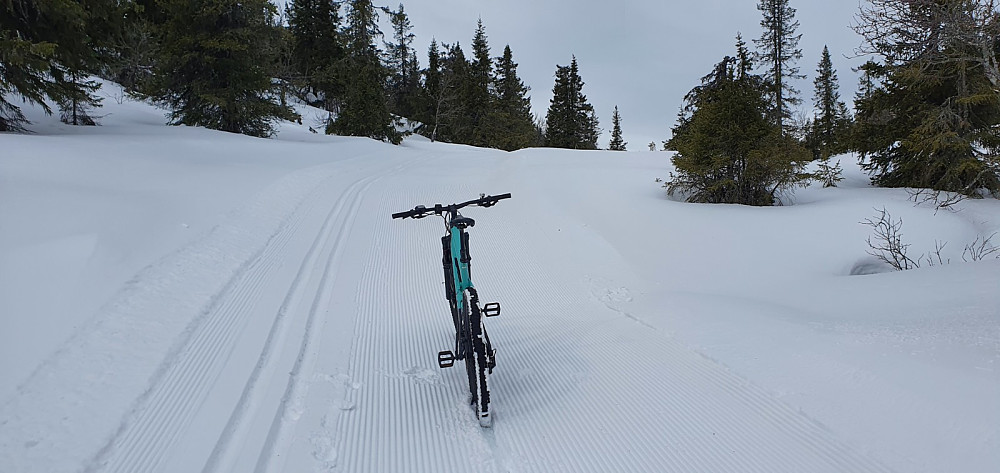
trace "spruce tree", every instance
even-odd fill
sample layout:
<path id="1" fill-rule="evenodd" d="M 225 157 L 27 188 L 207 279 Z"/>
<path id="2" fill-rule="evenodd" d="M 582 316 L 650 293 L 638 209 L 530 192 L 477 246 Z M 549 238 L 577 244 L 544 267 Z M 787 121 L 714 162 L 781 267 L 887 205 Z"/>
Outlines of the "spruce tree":
<path id="1" fill-rule="evenodd" d="M 535 145 L 537 140 L 537 132 L 531 112 L 530 99 L 527 95 L 529 89 L 517 75 L 517 65 L 513 60 L 511 48 L 507 45 L 502 56 L 497 58 L 495 75 L 492 80 L 495 96 L 486 125 L 486 146 L 510 151 Z"/>
<path id="2" fill-rule="evenodd" d="M 423 85 L 420 90 L 420 97 L 419 112 L 417 118 L 422 124 L 416 131 L 436 142 L 437 118 L 440 105 L 442 73 L 441 66 L 441 55 L 436 38 L 433 38 L 428 48 L 428 67 L 421 72 L 423 76 Z"/>
<path id="3" fill-rule="evenodd" d="M 436 131 L 434 135 L 436 139 L 447 142 L 468 144 L 473 133 L 474 129 L 469 119 L 470 113 L 467 106 L 469 85 L 471 78 L 470 65 L 459 43 L 452 45 L 444 45 L 448 53 L 442 58 L 440 82 L 436 99 L 435 123 Z"/>
<path id="4" fill-rule="evenodd" d="M 412 26 L 402 4 L 398 4 L 398 10 L 383 9 L 389 16 L 393 29 L 393 40 L 385 42 L 386 49 L 387 65 L 390 71 L 389 85 L 390 107 L 392 112 L 403 117 L 414 118 L 419 86 L 419 66 L 417 62 L 416 55 L 411 46 L 416 36 L 412 33 Z"/>
<path id="5" fill-rule="evenodd" d="M 400 134 L 395 128 L 393 118 L 387 107 L 385 86 L 389 73 L 380 60 L 380 52 L 375 43 L 376 38 L 381 36 L 377 14 L 370 0 L 351 0 L 345 32 L 347 52 L 342 71 L 350 79 L 346 84 L 343 102 L 336 120 L 327 129 L 327 133 L 349 136 L 362 136 L 398 144 L 402 138 Z"/>
<path id="6" fill-rule="evenodd" d="M 597 149 L 596 143 L 600 132 L 597 118 L 592 105 L 587 102 L 587 98 L 582 92 L 584 82 L 580 76 L 575 55 L 569 66 L 557 66 L 555 83 L 553 89 L 553 94 L 546 117 L 545 146 L 550 147 L 577 149 Z"/>
<path id="7" fill-rule="evenodd" d="M 772 107 L 772 119 L 785 132 L 788 128 L 787 120 L 791 117 L 793 107 L 801 103 L 801 99 L 796 96 L 800 92 L 792 86 L 791 80 L 805 78 L 794 64 L 803 55 L 798 46 L 801 34 L 794 34 L 800 23 L 794 17 L 796 10 L 789 6 L 789 0 L 759 0 L 757 7 L 762 13 L 763 18 L 760 23 L 763 29 L 761 37 L 754 41 L 757 47 L 753 57 L 754 62 L 767 69 L 764 76 L 768 84 L 768 92 Z"/>
<path id="8" fill-rule="evenodd" d="M 626 147 L 627 143 L 622 139 L 621 118 L 617 105 L 615 107 L 612 119 L 613 125 L 611 140 L 609 146 L 609 150 L 618 151 L 626 151 Z"/>
<path id="9" fill-rule="evenodd" d="M 850 117 L 845 104 L 840 99 L 837 75 L 833 67 L 828 48 L 824 46 L 816 77 L 814 81 L 814 92 L 813 101 L 816 111 L 816 115 L 809 127 L 809 143 L 815 159 L 825 159 L 834 154 L 838 154 L 846 151 L 847 134 L 850 124 Z"/>
<path id="10" fill-rule="evenodd" d="M 888 187 L 911 187 L 959 193 L 976 197 L 983 188 L 1000 197 L 1000 72 L 998 68 L 1000 21 L 992 2 L 980 1 L 947 2 L 936 0 L 869 0 L 870 6 L 862 9 L 856 31 L 867 40 L 862 52 L 877 55 L 879 60 L 865 65 L 873 86 L 871 92 L 856 102 L 856 140 L 862 168 L 869 172 L 875 184 Z"/>
<path id="11" fill-rule="evenodd" d="M 304 93 L 300 95 L 310 103 L 321 107 L 328 111 L 335 112 L 338 108 L 348 79 L 341 70 L 345 56 L 344 40 L 340 32 L 342 20 L 340 14 L 339 3 L 328 0 L 292 0 L 287 7 L 288 27 L 293 38 L 292 54 L 294 69 L 298 76 L 294 82 L 304 89 Z"/>
<path id="12" fill-rule="evenodd" d="M 490 115 L 492 102 L 490 87 L 493 70 L 491 56 L 484 25 L 480 18 L 472 43 L 472 50 L 473 56 L 469 69 L 469 80 L 466 84 L 464 97 L 466 118 L 471 128 L 471 136 L 463 137 L 463 142 L 477 146 L 487 146 L 487 120 Z"/>
<path id="13" fill-rule="evenodd" d="M 764 206 L 771 205 L 777 200 L 779 193 L 807 179 L 809 175 L 802 172 L 802 165 L 808 158 L 808 152 L 789 137 L 784 135 L 769 115 L 768 82 L 765 78 L 750 73 L 751 66 L 741 38 L 737 38 L 737 57 L 726 56 L 687 96 L 671 138 L 664 147 L 677 152 L 672 161 L 677 172 L 666 185 L 670 194 L 681 192 L 692 202 L 717 203 L 733 203 Z"/>
<path id="14" fill-rule="evenodd" d="M 74 2 L 65 2 L 50 0 L 4 2 L 0 9 L 0 131 L 22 131 L 27 121 L 19 107 L 7 101 L 7 94 L 12 94 L 27 102 L 39 105 L 47 114 L 52 112 L 45 99 L 53 99 L 64 111 L 67 104 L 70 109 L 70 122 L 74 111 L 81 112 L 100 103 L 93 93 L 97 84 L 84 78 L 88 75 L 100 72 L 102 64 L 101 54 L 108 49 L 119 28 L 120 9 L 117 3 L 110 0 L 90 0 Z"/>
<path id="15" fill-rule="evenodd" d="M 161 53 L 153 83 L 153 98 L 171 108 L 170 123 L 176 125 L 200 126 L 223 131 L 265 137 L 273 133 L 272 123 L 279 118 L 291 115 L 290 110 L 273 102 L 271 76 L 267 66 L 272 60 L 266 55 L 272 51 L 267 45 L 273 37 L 270 26 L 277 9 L 267 0 L 217 0 L 195 3 L 184 0 L 165 0 L 160 3 L 166 18 Z"/>

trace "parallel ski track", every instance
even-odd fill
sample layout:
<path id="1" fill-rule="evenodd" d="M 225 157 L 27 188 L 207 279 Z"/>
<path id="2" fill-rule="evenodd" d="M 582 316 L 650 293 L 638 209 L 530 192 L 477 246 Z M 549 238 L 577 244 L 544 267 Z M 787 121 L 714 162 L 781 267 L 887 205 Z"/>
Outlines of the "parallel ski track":
<path id="1" fill-rule="evenodd" d="M 213 300 L 210 307 L 189 332 L 185 348 L 172 360 L 164 373 L 153 382 L 150 389 L 139 402 L 139 406 L 109 445 L 103 450 L 89 469 L 119 473 L 146 471 L 157 471 L 167 453 L 183 433 L 223 368 L 237 338 L 247 321 L 272 270 L 284 257 L 287 242 L 299 227 L 303 213 L 301 207 L 290 215 L 284 225 L 226 286 Z"/>
<path id="2" fill-rule="evenodd" d="M 323 232 L 325 242 L 330 243 L 329 256 L 325 263 L 317 292 L 308 313 L 304 336 L 280 406 L 274 417 L 264 448 L 261 452 L 255 472 L 268 472 L 277 468 L 273 463 L 281 452 L 286 450 L 291 438 L 295 421 L 293 417 L 304 410 L 303 404 L 318 351 L 318 344 L 322 335 L 322 325 L 329 305 L 332 286 L 331 278 L 335 278 L 337 263 L 345 250 L 344 242 L 351 232 L 349 230 L 356 216 L 365 192 L 377 178 L 369 178 L 358 182 L 349 189 L 333 214 L 332 225 Z M 295 289 L 290 297 L 297 299 L 301 297 Z M 331 233 L 334 229 L 339 230 L 331 242 Z M 265 350 L 264 357 L 268 357 L 269 350 Z"/>
<path id="3" fill-rule="evenodd" d="M 238 454 L 237 445 L 248 433 L 249 421 L 260 406 L 264 388 L 263 383 L 269 380 L 268 376 L 275 372 L 277 355 L 288 334 L 290 319 L 304 301 L 309 287 L 308 282 L 319 266 L 322 255 L 329 254 L 332 258 L 335 253 L 330 247 L 338 248 L 333 237 L 334 231 L 343 229 L 345 208 L 354 209 L 359 196 L 369 188 L 376 178 L 370 177 L 355 182 L 342 194 L 326 216 L 323 226 L 310 247 L 273 322 L 261 353 L 223 432 L 203 470 L 204 473 L 231 470 Z M 307 330 L 311 330 L 315 317 L 307 319 Z M 302 375 L 296 372 L 296 379 Z M 327 260 L 328 268 L 332 260 Z M 301 354 L 297 360 L 302 360 Z"/>
<path id="4" fill-rule="evenodd" d="M 185 432 L 198 408 L 212 388 L 250 315 L 273 269 L 285 258 L 287 244 L 306 214 L 305 207 L 319 205 L 320 199 L 313 198 L 290 214 L 282 227 L 267 243 L 230 281 L 220 293 L 215 296 L 209 308 L 189 330 L 184 348 L 168 362 L 165 371 L 152 382 L 150 390 L 138 401 L 137 408 L 109 444 L 98 455 L 87 470 L 115 472 L 158 471 L 171 448 Z M 329 238 L 330 223 L 343 212 L 348 200 L 356 201 L 359 194 L 375 178 L 366 178 L 358 181 L 342 194 L 329 215 L 327 223 L 314 245 Z M 264 354 L 268 354 L 275 331 L 283 327 L 284 312 L 278 314 L 269 334 Z M 216 459 L 215 453 L 223 451 L 229 433 L 228 429 L 211 459 Z M 247 392 L 236 406 L 238 411 L 245 406 Z M 259 374 L 260 362 L 254 373 Z M 263 355 L 262 363 L 267 361 Z"/>

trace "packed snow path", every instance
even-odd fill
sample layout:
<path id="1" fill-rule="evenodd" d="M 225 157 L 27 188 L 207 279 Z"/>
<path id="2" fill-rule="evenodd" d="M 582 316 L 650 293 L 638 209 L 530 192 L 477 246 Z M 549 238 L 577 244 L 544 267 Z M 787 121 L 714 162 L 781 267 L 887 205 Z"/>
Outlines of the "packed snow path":
<path id="1" fill-rule="evenodd" d="M 308 133 L 308 127 L 285 123 L 277 140 L 262 140 L 186 127 L 163 127 L 161 111 L 128 102 L 109 116 L 106 126 L 85 130 L 51 124 L 36 136 L 0 135 L 0 392 L 0 472 L 357 472 L 748 471 L 869 472 L 994 471 L 1000 456 L 1000 260 L 961 264 L 961 245 L 1000 230 L 997 200 L 967 201 L 953 214 L 913 205 L 902 190 L 872 189 L 854 166 L 840 189 L 804 189 L 790 206 L 776 208 L 693 205 L 667 200 L 654 178 L 670 172 L 668 154 L 530 150 L 508 153 L 408 139 L 402 146 Z M 486 323 L 499 355 L 491 383 L 494 427 L 482 430 L 468 405 L 464 366 L 438 369 L 436 352 L 453 347 L 440 263 L 441 219 L 391 220 L 390 214 L 421 204 L 448 203 L 506 191 L 514 196 L 489 209 L 469 208 L 473 279 L 484 302 L 500 301 L 504 313 Z M 938 240 L 952 242 L 944 253 L 957 264 L 906 272 L 851 276 L 853 268 L 873 266 L 865 252 L 868 229 L 856 223 L 883 205 L 906 220 L 906 235 L 917 254 Z"/>
<path id="2" fill-rule="evenodd" d="M 391 160 L 368 156 L 293 173 L 275 184 L 213 232 L 140 273 L 118 297 L 31 376 L 3 409 L 2 451 L 14 471 L 174 472 L 395 471 L 831 471 L 886 471 L 883 467 L 816 422 L 724 367 L 685 347 L 649 315 L 628 313 L 629 289 L 610 282 L 633 278 L 623 261 L 609 254 L 595 259 L 602 266 L 586 269 L 574 262 L 572 223 L 534 182 L 522 180 L 524 159 L 497 159 L 495 154 L 469 150 L 440 157 L 428 152 Z M 490 209 L 469 208 L 465 213 L 478 221 L 471 231 L 474 279 L 485 301 L 500 300 L 504 315 L 487 322 L 498 352 L 498 366 L 491 380 L 495 427 L 482 430 L 472 417 L 462 366 L 442 371 L 436 366 L 436 351 L 451 348 L 453 337 L 440 274 L 440 219 L 393 221 L 388 215 L 421 204 L 463 200 L 483 193 L 513 192 L 514 198 Z M 148 355 L 110 349 L 133 337 L 142 339 Z M 103 396 L 120 396 L 121 403 L 90 402 Z M 79 401 L 67 404 L 53 398 L 68 392 Z M 483 173 L 482 160 L 496 161 L 495 171 Z M 594 277 L 566 277 L 584 269 Z"/>

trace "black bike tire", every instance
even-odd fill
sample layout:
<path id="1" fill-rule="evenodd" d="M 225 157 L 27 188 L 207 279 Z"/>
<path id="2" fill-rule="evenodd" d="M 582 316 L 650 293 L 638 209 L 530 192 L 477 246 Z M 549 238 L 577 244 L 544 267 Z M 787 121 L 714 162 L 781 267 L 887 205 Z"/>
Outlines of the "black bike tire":
<path id="1" fill-rule="evenodd" d="M 466 327 L 468 351 L 465 360 L 467 374 L 469 382 L 469 388 L 472 402 L 475 406 L 477 419 L 484 428 L 491 424 L 489 407 L 490 395 L 488 384 L 488 377 L 487 356 L 482 323 L 482 316 L 478 308 L 473 305 L 470 294 L 465 292 L 463 310 L 468 325 Z"/>

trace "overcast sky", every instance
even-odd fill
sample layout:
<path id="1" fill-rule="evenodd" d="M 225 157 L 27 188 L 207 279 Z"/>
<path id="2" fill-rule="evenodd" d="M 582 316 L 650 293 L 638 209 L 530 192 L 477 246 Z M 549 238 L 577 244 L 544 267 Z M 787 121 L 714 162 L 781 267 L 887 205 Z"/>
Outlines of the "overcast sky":
<path id="1" fill-rule="evenodd" d="M 751 48 L 761 32 L 757 0 L 491 0 L 402 0 L 416 36 L 414 45 L 423 68 L 427 63 L 427 49 L 432 37 L 440 43 L 460 42 L 468 58 L 471 54 L 471 42 L 478 18 L 483 20 L 493 57 L 501 55 L 505 45 L 510 44 L 520 77 L 529 86 L 533 112 L 544 117 L 550 101 L 556 65 L 568 65 L 573 55 L 577 58 L 586 96 L 597 112 L 603 133 L 598 145 L 606 149 L 610 137 L 612 110 L 617 105 L 622 116 L 624 137 L 630 151 L 647 150 L 650 140 L 660 144 L 668 138 L 684 95 L 724 56 L 733 54 L 736 33 L 740 31 Z M 790 0 L 800 24 L 802 58 L 797 65 L 807 78 L 797 83 L 804 107 L 811 107 L 813 80 L 824 44 L 828 45 L 840 80 L 841 97 L 849 106 L 858 82 L 851 69 L 864 61 L 852 56 L 862 40 L 849 28 L 859 7 L 858 0 Z M 400 0 L 382 4 L 375 0 L 376 6 L 398 7 Z M 391 39 L 391 31 L 386 24 L 382 29 Z"/>

